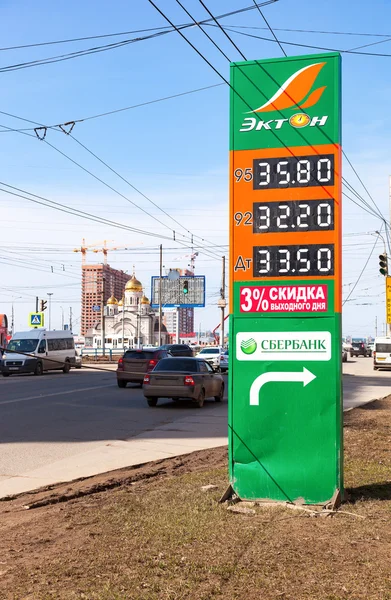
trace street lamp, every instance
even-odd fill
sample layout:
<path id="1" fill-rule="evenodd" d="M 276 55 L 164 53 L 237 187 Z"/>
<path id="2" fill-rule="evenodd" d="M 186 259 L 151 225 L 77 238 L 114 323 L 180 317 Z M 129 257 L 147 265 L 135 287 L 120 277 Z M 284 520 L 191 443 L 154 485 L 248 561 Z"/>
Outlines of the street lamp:
<path id="1" fill-rule="evenodd" d="M 13 335 L 14 331 L 14 301 L 22 298 L 24 296 L 20 296 L 18 297 L 14 297 L 12 298 L 11 313 L 11 335 Z"/>
<path id="2" fill-rule="evenodd" d="M 53 293 L 47 293 L 47 294 L 49 298 L 49 330 L 51 330 L 51 295 L 52 297 Z"/>

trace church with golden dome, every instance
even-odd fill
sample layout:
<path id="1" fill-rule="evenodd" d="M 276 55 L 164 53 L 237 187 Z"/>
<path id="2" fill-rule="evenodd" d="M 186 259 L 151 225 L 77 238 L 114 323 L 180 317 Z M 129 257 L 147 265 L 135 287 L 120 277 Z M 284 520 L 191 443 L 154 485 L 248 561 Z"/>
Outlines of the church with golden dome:
<path id="1" fill-rule="evenodd" d="M 112 293 L 104 308 L 105 322 L 105 348 L 109 349 L 137 347 L 148 344 L 159 345 L 159 325 L 157 312 L 151 307 L 149 299 L 145 295 L 142 284 L 133 272 L 132 277 L 126 283 L 122 298 L 118 300 Z M 86 333 L 86 344 L 99 349 L 102 345 L 102 328 L 100 318 Z M 167 331 L 162 323 L 162 343 L 169 343 Z"/>

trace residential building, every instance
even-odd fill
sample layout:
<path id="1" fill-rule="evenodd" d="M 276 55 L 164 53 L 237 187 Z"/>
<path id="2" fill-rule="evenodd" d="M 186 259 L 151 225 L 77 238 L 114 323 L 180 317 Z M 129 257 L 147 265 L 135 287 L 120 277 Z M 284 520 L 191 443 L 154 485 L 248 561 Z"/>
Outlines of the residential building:
<path id="1" fill-rule="evenodd" d="M 100 320 L 100 309 L 102 301 L 106 304 L 108 300 L 112 295 L 121 298 L 127 282 L 131 279 L 131 275 L 123 271 L 117 270 L 105 264 L 97 264 L 93 265 L 82 265 L 81 323 L 80 330 L 80 335 L 85 336 L 87 331 L 93 327 L 96 321 Z M 102 299 L 103 283 L 103 277 L 105 280 L 105 291 L 104 296 Z"/>

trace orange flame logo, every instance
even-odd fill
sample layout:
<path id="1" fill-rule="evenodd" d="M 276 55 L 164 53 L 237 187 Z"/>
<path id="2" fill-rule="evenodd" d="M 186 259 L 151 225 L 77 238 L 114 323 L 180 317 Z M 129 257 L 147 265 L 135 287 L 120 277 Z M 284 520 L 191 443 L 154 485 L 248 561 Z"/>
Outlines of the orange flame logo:
<path id="1" fill-rule="evenodd" d="M 284 82 L 270 100 L 252 112 L 256 113 L 287 109 L 300 107 L 301 109 L 308 108 L 314 105 L 318 102 L 327 86 L 319 87 L 310 93 L 312 87 L 320 71 L 326 63 L 322 62 L 309 65 L 297 71 Z"/>

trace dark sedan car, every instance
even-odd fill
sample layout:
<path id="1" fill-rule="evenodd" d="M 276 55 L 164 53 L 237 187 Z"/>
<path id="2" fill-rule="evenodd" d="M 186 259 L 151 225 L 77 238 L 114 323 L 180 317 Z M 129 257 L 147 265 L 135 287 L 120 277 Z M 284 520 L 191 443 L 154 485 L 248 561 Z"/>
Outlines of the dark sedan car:
<path id="1" fill-rule="evenodd" d="M 169 357 L 161 360 L 152 371 L 144 376 L 143 391 L 149 406 L 156 406 L 157 402 L 159 398 L 171 398 L 175 401 L 182 399 L 189 399 L 193 400 L 197 407 L 202 407 L 204 403 L 205 398 L 213 397 L 218 403 L 224 398 L 224 382 L 222 376 L 218 373 L 204 360 L 197 358 L 191 358 Z"/>
<path id="2" fill-rule="evenodd" d="M 145 373 L 149 372 L 157 365 L 160 360 L 168 355 L 166 350 L 159 348 L 146 348 L 142 349 L 137 349 L 127 350 L 123 356 L 119 359 L 116 374 L 118 387 L 125 388 L 128 383 L 137 383 L 142 384 Z"/>
<path id="3" fill-rule="evenodd" d="M 193 357 L 194 355 L 192 348 L 189 345 L 185 344 L 165 344 L 161 346 L 161 348 L 166 350 L 171 356 L 180 356 Z"/>

